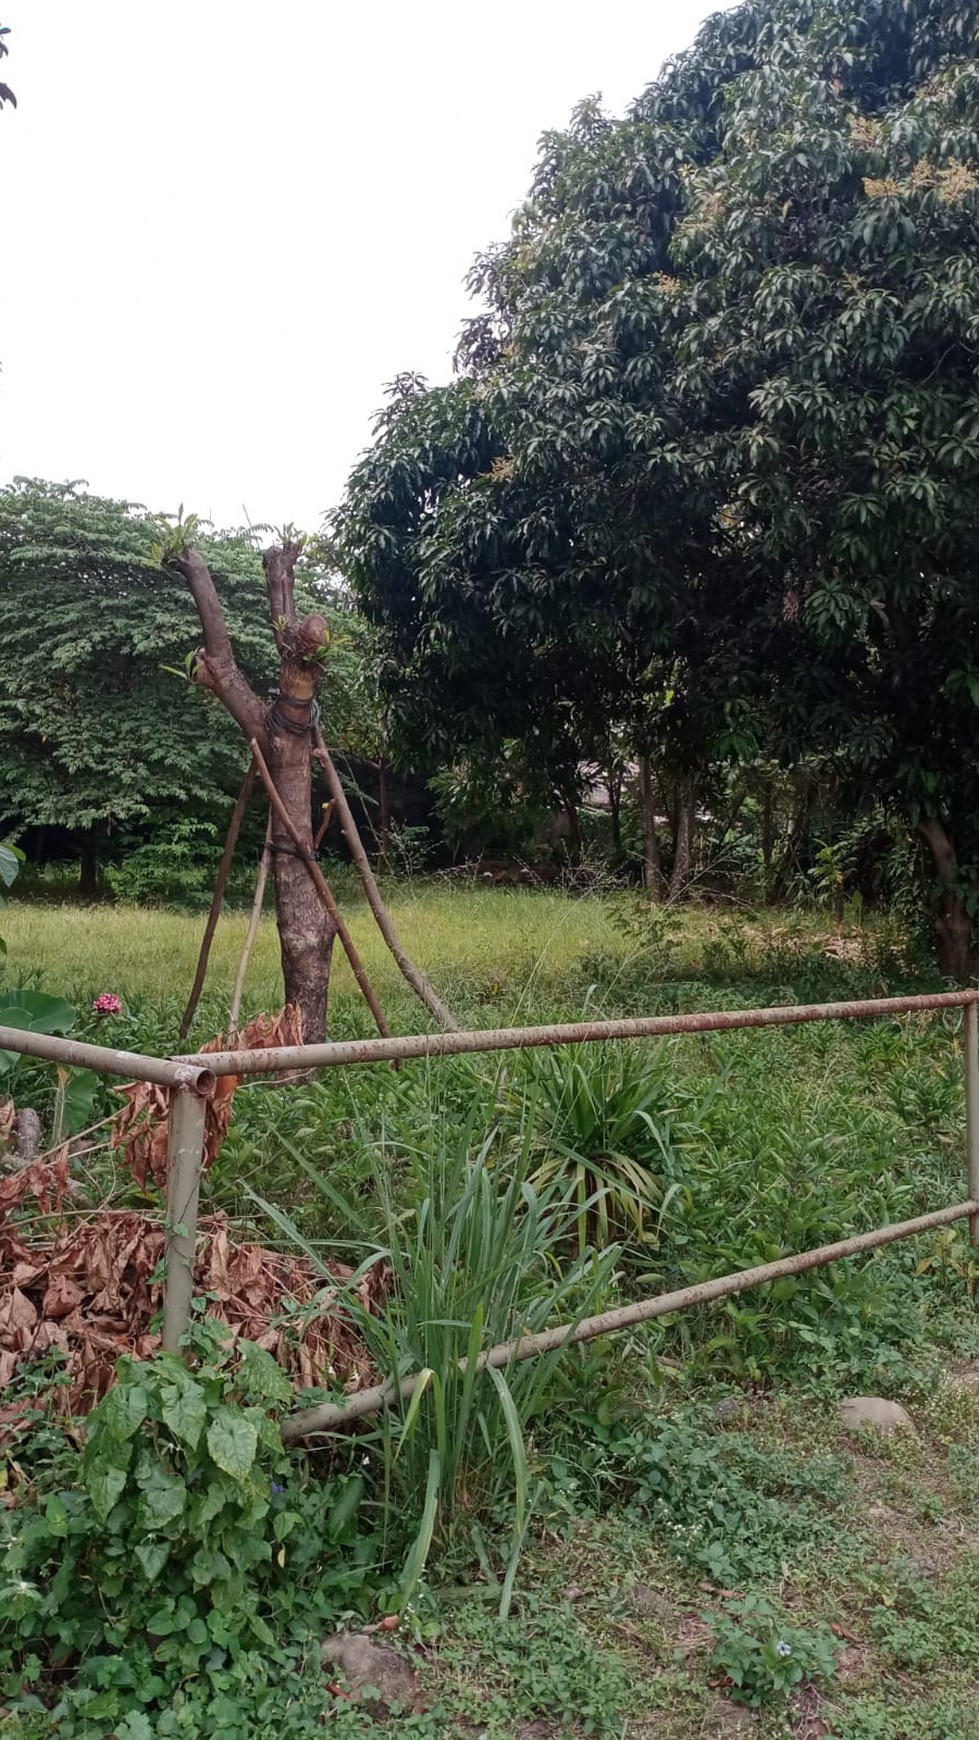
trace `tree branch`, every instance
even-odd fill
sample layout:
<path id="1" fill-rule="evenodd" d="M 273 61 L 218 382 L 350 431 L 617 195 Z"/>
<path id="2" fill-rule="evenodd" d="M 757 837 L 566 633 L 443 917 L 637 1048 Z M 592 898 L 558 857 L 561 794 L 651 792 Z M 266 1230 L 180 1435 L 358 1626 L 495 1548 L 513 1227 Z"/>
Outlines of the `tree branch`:
<path id="1" fill-rule="evenodd" d="M 165 564 L 180 573 L 187 583 L 194 599 L 205 638 L 204 650 L 199 659 L 196 680 L 203 686 L 213 690 L 248 738 L 256 737 L 262 746 L 268 745 L 264 706 L 238 668 L 218 594 L 207 564 L 196 549 L 189 547 L 179 554 L 169 554 Z"/>
<path id="2" fill-rule="evenodd" d="M 276 639 L 281 648 L 282 625 L 294 629 L 297 621 L 294 594 L 294 570 L 302 549 L 299 541 L 288 541 L 281 545 L 269 548 L 263 554 L 263 559 L 273 627 Z"/>

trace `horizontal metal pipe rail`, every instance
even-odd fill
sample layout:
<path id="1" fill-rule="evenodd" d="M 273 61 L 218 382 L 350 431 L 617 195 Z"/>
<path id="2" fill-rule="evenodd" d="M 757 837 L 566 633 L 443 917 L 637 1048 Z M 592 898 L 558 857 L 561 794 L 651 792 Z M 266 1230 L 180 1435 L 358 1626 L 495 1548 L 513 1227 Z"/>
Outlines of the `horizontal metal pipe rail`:
<path id="1" fill-rule="evenodd" d="M 978 1201 L 971 1200 L 760 1266 L 643 1300 L 634 1304 L 497 1345 L 477 1356 L 477 1369 L 503 1369 L 515 1363 L 736 1294 L 753 1287 L 807 1271 L 974 1215 L 979 1209 Z M 412 1374 L 397 1385 L 380 1385 L 353 1394 L 345 1404 L 322 1404 L 287 1417 L 281 1435 L 287 1444 L 320 1433 L 343 1431 L 364 1417 L 410 1399 L 422 1381 L 422 1374 Z M 465 1371 L 467 1362 L 461 1360 L 460 1371 Z"/>
<path id="2" fill-rule="evenodd" d="M 215 1091 L 217 1076 L 244 1076 L 302 1068 L 319 1068 L 548 1046 L 733 1031 L 835 1020 L 869 1019 L 955 1009 L 964 1010 L 967 1201 L 768 1264 L 645 1300 L 573 1325 L 563 1325 L 480 1353 L 478 1367 L 501 1366 L 712 1301 L 968 1217 L 972 1243 L 979 1242 L 979 987 L 946 993 L 799 1005 L 360 1040 L 163 1059 L 0 1026 L 0 1049 L 163 1085 L 176 1091 L 170 1130 L 164 1344 L 177 1348 L 189 1314 L 196 1235 L 196 1203 L 206 1131 L 206 1101 Z M 413 1393 L 423 1379 L 417 1373 L 395 1386 L 378 1386 L 355 1395 L 346 1404 L 329 1404 L 291 1416 L 283 1425 L 283 1437 L 288 1443 L 319 1432 L 338 1430 Z"/>
<path id="3" fill-rule="evenodd" d="M 205 1098 L 213 1096 L 216 1086 L 215 1074 L 206 1062 L 195 1059 L 165 1059 L 0 1025 L 0 1049 L 132 1080 L 143 1080 L 167 1087 L 188 1089 Z"/>
<path id="4" fill-rule="evenodd" d="M 832 1020 L 858 1019 L 963 1008 L 979 1002 L 979 988 L 952 992 L 821 1004 L 776 1006 L 772 1008 L 641 1017 L 529 1027 L 463 1031 L 386 1038 L 343 1041 L 270 1049 L 206 1053 L 206 1065 L 217 1075 L 247 1075 L 305 1068 L 318 1068 L 621 1039 L 637 1039 L 801 1024 Z M 204 1061 L 192 1056 L 187 1061 Z"/>

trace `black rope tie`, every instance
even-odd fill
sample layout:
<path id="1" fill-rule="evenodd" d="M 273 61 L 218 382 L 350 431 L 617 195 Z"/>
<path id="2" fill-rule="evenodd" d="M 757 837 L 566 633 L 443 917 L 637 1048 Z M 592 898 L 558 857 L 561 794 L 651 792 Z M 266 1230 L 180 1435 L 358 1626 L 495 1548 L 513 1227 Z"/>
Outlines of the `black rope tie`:
<path id="1" fill-rule="evenodd" d="M 270 719 L 280 728 L 290 734 L 298 736 L 304 736 L 314 733 L 318 728 L 321 716 L 319 705 L 315 697 L 308 698 L 298 697 L 279 691 L 274 695 L 270 710 Z M 306 716 L 305 722 L 300 723 L 290 718 L 280 710 L 283 705 L 305 710 Z"/>

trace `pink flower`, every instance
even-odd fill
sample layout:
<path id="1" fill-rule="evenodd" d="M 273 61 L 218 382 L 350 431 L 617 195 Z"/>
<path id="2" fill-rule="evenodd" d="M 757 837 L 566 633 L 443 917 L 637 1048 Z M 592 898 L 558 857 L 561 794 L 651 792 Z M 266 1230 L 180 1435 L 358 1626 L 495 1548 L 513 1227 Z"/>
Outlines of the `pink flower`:
<path id="1" fill-rule="evenodd" d="M 103 993 L 92 1002 L 92 1011 L 99 1015 L 120 1015 L 123 1011 L 123 1004 L 121 998 L 113 993 Z"/>

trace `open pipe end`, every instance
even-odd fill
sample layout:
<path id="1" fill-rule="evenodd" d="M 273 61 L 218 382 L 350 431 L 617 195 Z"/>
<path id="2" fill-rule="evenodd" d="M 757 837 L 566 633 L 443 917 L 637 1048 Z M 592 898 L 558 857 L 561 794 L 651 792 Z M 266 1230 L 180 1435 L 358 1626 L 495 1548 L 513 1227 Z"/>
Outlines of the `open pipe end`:
<path id="1" fill-rule="evenodd" d="M 206 1099 L 213 1098 L 216 1090 L 217 1078 L 213 1070 L 190 1063 L 185 1064 L 181 1063 L 178 1067 L 180 1074 L 179 1085 L 192 1091 L 200 1097 Z"/>

